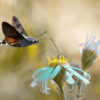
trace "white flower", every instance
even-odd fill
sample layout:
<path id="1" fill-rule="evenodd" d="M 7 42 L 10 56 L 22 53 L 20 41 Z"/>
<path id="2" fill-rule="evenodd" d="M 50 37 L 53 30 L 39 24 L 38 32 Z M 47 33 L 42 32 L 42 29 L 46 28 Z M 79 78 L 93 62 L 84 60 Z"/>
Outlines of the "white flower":
<path id="1" fill-rule="evenodd" d="M 82 70 L 78 68 L 64 64 L 63 63 L 60 67 L 60 65 L 56 66 L 56 68 L 51 67 L 47 67 L 41 68 L 33 73 L 32 77 L 34 78 L 33 82 L 31 83 L 31 87 L 35 87 L 37 85 L 41 87 L 40 91 L 41 89 L 41 93 L 42 92 L 46 94 L 50 94 L 49 93 L 50 88 L 47 87 L 48 80 L 54 81 L 54 79 L 60 72 L 62 68 L 65 68 L 65 73 L 64 71 L 65 75 L 64 73 L 66 79 L 67 80 L 65 80 L 68 84 L 73 85 L 75 84 L 75 80 L 74 80 L 73 76 L 76 77 L 77 80 L 81 80 L 84 84 L 85 82 L 85 85 L 88 85 L 90 83 L 88 79 L 89 79 L 89 74 L 88 74 Z M 84 75 L 82 75 L 77 72 L 80 72 Z M 61 81 L 60 79 L 59 81 Z"/>

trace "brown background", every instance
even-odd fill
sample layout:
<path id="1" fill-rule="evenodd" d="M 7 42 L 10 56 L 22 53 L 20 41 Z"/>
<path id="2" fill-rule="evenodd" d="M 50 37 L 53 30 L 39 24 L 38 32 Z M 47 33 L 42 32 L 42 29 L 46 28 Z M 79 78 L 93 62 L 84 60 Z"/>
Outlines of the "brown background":
<path id="1" fill-rule="evenodd" d="M 71 61 L 75 63 L 80 64 L 81 58 L 81 56 L 79 52 L 79 44 L 84 41 L 88 33 L 89 35 L 93 34 L 97 37 L 96 40 L 100 39 L 100 0 L 0 0 L 0 24 L 4 21 L 11 23 L 12 16 L 17 16 L 20 20 L 22 24 L 27 32 L 31 37 L 35 37 L 37 36 L 44 31 L 46 30 L 49 32 L 39 41 L 41 42 L 37 45 L 32 46 L 24 48 L 14 48 L 7 46 L 0 46 L 0 100 L 61 100 L 61 97 L 56 89 L 56 86 L 49 83 L 50 88 L 51 86 L 50 95 L 45 95 L 41 93 L 38 87 L 32 88 L 30 88 L 30 83 L 32 82 L 32 78 L 31 76 L 33 72 L 37 69 L 41 67 L 47 66 L 47 56 L 51 57 L 55 55 L 56 56 L 57 55 L 56 50 L 52 43 L 47 38 L 52 37 L 55 41 L 59 49 L 61 55 L 67 56 L 70 57 Z M 100 59 L 100 55 L 98 55 L 98 57 L 93 65 L 88 71 L 91 75 L 91 84 L 87 87 L 86 94 L 86 98 L 83 100 L 100 100 L 100 64 L 99 66 Z M 2 28 L 0 25 L 0 39 L 1 39 L 5 38 L 2 32 Z"/>

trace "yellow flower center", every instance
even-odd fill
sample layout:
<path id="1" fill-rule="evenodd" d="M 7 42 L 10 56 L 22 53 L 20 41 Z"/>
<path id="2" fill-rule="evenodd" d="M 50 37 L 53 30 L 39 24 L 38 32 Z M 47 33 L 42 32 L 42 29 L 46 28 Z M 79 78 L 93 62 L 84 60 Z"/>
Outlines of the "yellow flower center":
<path id="1" fill-rule="evenodd" d="M 56 67 L 57 65 L 68 64 L 69 66 L 68 60 L 69 62 L 69 58 L 65 58 L 64 56 L 59 56 L 59 58 L 58 58 L 54 56 L 52 60 L 48 57 L 48 65 L 52 67 Z"/>

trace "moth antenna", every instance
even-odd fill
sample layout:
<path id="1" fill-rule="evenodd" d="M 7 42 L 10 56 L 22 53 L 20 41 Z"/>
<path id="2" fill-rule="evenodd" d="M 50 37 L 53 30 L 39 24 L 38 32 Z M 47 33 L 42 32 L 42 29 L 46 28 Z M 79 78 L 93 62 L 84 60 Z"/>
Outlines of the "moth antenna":
<path id="1" fill-rule="evenodd" d="M 44 35 L 44 34 L 48 32 L 46 31 L 44 31 L 44 32 L 37 36 L 37 39 Z"/>
<path id="2" fill-rule="evenodd" d="M 48 38 L 51 40 L 55 47 L 58 53 L 57 59 L 58 57 L 59 59 L 59 50 L 57 46 L 52 38 Z"/>

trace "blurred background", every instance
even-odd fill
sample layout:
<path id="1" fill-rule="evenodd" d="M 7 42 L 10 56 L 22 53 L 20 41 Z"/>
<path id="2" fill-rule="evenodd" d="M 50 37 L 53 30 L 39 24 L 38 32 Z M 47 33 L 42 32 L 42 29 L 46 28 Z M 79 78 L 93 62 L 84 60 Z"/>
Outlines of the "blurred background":
<path id="1" fill-rule="evenodd" d="M 41 67 L 44 67 L 48 65 L 47 56 L 48 56 L 52 57 L 58 55 L 54 46 L 48 38 L 53 38 L 53 39 L 58 47 L 61 55 L 63 55 L 66 57 L 70 57 L 70 61 L 71 63 L 80 64 L 81 62 L 81 56 L 79 52 L 79 45 L 80 43 L 85 41 L 87 34 L 94 34 L 97 38 L 95 39 L 100 39 L 100 0 L 0 0 L 0 23 L 1 25 L 3 21 L 8 21 L 11 25 L 12 21 L 12 16 L 17 16 L 28 34 L 32 37 L 36 37 L 46 30 L 49 32 L 40 38 L 40 42 L 39 44 L 23 48 L 15 48 L 8 46 L 4 45 L 0 46 L 0 100 L 54 100 L 61 100 L 61 97 L 56 89 L 56 86 L 49 83 L 49 87 L 51 87 L 50 94 L 51 95 L 46 95 L 41 93 L 39 88 L 37 87 L 33 88 L 30 88 L 30 84 L 32 81 L 32 73 L 37 69 Z M 91 83 L 87 88 L 85 94 L 86 96 L 84 100 L 100 100 L 100 64 L 99 66 L 100 58 L 100 53 L 92 67 L 88 70 L 91 76 Z M 2 33 L 2 28 L 0 25 L 0 40 L 4 38 L 3 31 Z"/>

